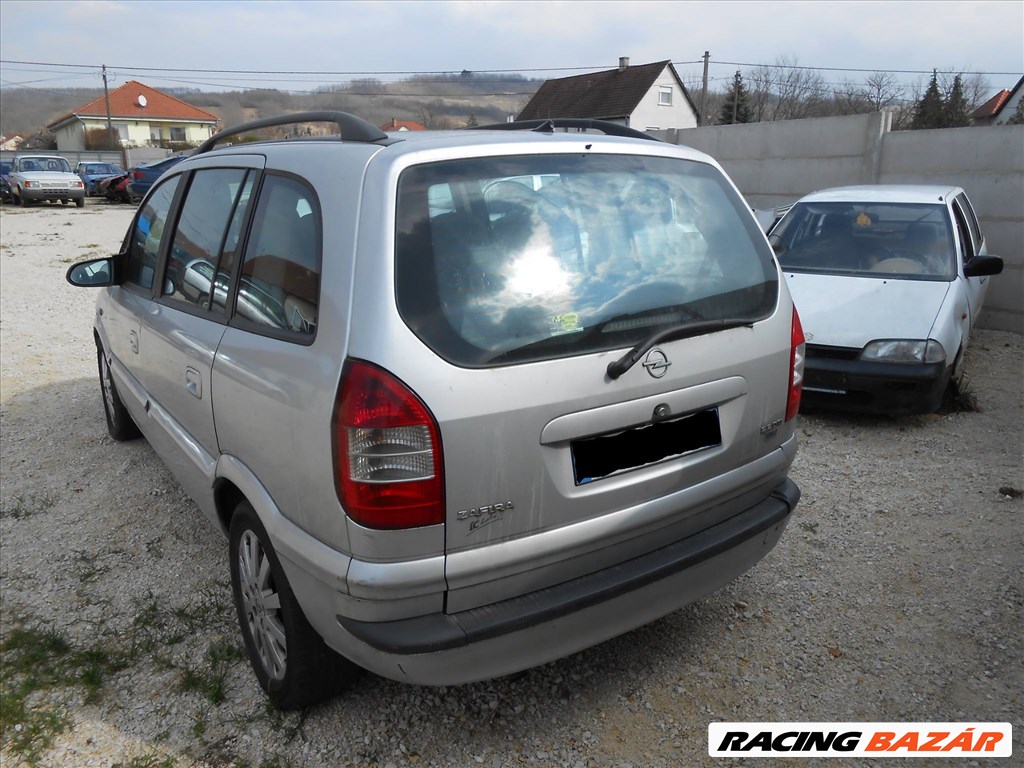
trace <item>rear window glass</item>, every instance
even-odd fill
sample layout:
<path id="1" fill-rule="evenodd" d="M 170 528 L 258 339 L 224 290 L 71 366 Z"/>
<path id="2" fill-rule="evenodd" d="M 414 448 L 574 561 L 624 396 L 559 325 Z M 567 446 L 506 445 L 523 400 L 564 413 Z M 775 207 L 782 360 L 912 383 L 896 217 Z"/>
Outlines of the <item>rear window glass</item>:
<path id="1" fill-rule="evenodd" d="M 784 269 L 803 272 L 848 274 L 852 276 L 933 280 L 949 280 L 955 276 L 953 234 L 946 206 L 942 204 L 854 203 L 838 202 L 822 203 L 815 202 L 797 204 L 772 232 L 771 242 Z"/>
<path id="2" fill-rule="evenodd" d="M 441 356 L 459 365 L 474 367 L 540 360 L 630 346 L 663 327 L 700 320 L 759 320 L 773 312 L 777 297 L 777 276 L 771 252 L 742 200 L 718 170 L 706 164 L 677 159 L 615 155 L 535 155 L 524 157 L 480 158 L 416 166 L 403 172 L 399 182 L 397 218 L 397 293 L 400 313 L 413 331 Z"/>

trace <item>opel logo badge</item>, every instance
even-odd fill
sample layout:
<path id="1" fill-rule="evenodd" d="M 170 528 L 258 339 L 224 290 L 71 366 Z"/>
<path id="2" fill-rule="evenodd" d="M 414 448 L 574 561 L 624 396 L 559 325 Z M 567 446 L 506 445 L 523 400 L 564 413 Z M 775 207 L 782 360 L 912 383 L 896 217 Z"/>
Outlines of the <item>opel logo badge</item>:
<path id="1" fill-rule="evenodd" d="M 642 365 L 653 378 L 662 378 L 667 373 L 668 369 L 671 364 L 665 354 L 659 349 L 655 348 L 648 353 Z"/>

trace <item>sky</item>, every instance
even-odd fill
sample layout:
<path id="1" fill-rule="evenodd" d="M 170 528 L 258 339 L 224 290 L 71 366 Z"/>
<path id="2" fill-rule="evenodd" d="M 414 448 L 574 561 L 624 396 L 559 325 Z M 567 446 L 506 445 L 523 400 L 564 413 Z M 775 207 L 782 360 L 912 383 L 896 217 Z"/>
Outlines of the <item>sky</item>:
<path id="1" fill-rule="evenodd" d="M 112 88 L 132 78 L 157 88 L 178 86 L 214 90 L 268 87 L 301 92 L 363 76 L 395 81 L 415 72 L 514 71 L 529 77 L 558 77 L 615 67 L 621 55 L 638 64 L 671 59 L 686 83 L 700 79 L 704 51 L 711 52 L 710 87 L 722 89 L 738 68 L 783 62 L 810 67 L 862 70 L 821 72 L 828 83 L 861 82 L 872 72 L 901 70 L 985 72 L 992 92 L 1013 86 L 1024 71 L 1024 0 L 902 2 L 898 0 L 718 2 L 551 0 L 439 0 L 236 2 L 78 0 L 74 2 L 0 0 L 0 88 L 99 87 L 101 64 L 107 65 Z M 926 75 L 898 74 L 903 83 L 922 83 Z M 254 72 L 323 73 L 291 75 Z"/>

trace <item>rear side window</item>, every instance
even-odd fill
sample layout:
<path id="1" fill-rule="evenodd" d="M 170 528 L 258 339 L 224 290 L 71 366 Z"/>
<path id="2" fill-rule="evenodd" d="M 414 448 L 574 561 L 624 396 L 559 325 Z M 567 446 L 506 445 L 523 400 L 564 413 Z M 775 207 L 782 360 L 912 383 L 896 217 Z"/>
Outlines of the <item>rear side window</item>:
<path id="1" fill-rule="evenodd" d="M 178 218 L 175 234 L 168 257 L 162 292 L 164 297 L 202 307 L 208 306 L 221 247 L 227 234 L 235 202 L 246 175 L 245 169 L 209 169 L 197 171 L 193 176 Z M 220 294 L 226 294 L 226 284 L 220 287 Z"/>
<path id="2" fill-rule="evenodd" d="M 123 270 L 123 284 L 134 285 L 147 290 L 152 289 L 157 258 L 163 238 L 168 215 L 181 176 L 176 176 L 167 180 L 155 190 L 138 216 L 133 226 Z"/>
<path id="3" fill-rule="evenodd" d="M 311 340 L 316 330 L 321 264 L 321 226 L 319 205 L 313 192 L 307 185 L 292 177 L 268 175 L 262 186 L 254 215 L 252 232 L 247 244 L 237 291 L 234 316 L 254 330 L 261 328 Z"/>
<path id="4" fill-rule="evenodd" d="M 462 366 L 482 367 L 581 354 L 633 345 L 662 327 L 700 320 L 761 320 L 773 311 L 778 294 L 777 275 L 771 252 L 742 200 L 714 166 L 679 159 L 617 155 L 535 155 L 522 157 L 481 158 L 417 166 L 404 171 L 399 182 L 397 222 L 397 289 L 399 310 L 409 327 L 440 356 Z"/>

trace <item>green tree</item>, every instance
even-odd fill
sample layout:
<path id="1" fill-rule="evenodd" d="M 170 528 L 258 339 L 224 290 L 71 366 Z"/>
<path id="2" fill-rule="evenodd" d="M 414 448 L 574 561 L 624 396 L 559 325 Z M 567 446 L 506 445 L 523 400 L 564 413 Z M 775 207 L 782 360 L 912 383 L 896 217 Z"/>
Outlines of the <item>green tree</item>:
<path id="1" fill-rule="evenodd" d="M 474 128 L 479 126 L 479 122 L 473 111 L 470 111 L 465 124 L 465 128 Z"/>
<path id="2" fill-rule="evenodd" d="M 966 127 L 970 125 L 970 119 L 968 105 L 965 95 L 961 74 L 957 74 L 954 79 L 953 85 L 944 104 L 944 127 Z"/>
<path id="3" fill-rule="evenodd" d="M 913 120 L 911 124 L 911 129 L 925 129 L 945 127 L 946 118 L 944 101 L 938 85 L 937 71 L 934 70 L 928 87 L 921 99 L 917 104 Z"/>
<path id="4" fill-rule="evenodd" d="M 749 97 L 743 82 L 741 72 L 737 71 L 732 85 L 727 94 L 719 116 L 719 124 L 731 124 L 748 123 L 752 121 L 752 113 L 749 103 Z"/>

